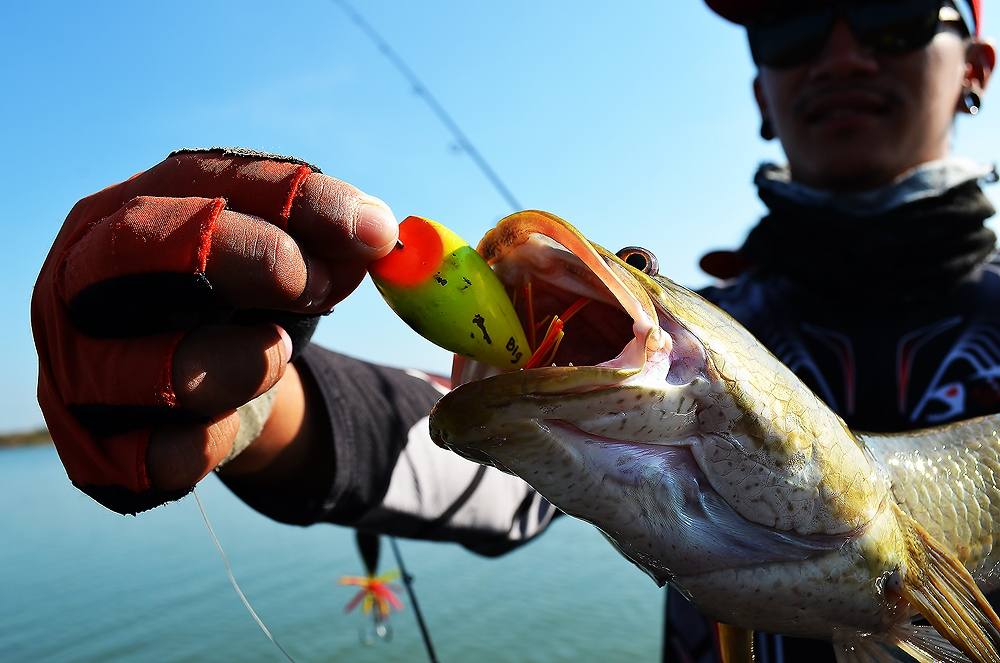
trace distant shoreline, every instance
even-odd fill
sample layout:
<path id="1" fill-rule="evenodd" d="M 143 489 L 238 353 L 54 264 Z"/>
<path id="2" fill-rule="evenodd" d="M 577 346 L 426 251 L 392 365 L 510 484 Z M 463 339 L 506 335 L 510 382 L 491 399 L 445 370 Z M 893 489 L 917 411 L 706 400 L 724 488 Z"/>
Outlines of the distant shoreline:
<path id="1" fill-rule="evenodd" d="M 52 441 L 47 429 L 41 427 L 41 429 L 4 434 L 0 434 L 0 449 L 51 444 Z"/>

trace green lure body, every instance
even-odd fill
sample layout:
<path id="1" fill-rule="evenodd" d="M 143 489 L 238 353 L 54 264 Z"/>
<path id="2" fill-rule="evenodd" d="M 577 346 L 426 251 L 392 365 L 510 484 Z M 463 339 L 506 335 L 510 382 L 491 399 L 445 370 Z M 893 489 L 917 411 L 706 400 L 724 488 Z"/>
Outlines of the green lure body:
<path id="1" fill-rule="evenodd" d="M 369 272 L 382 297 L 404 322 L 424 338 L 445 349 L 506 370 L 523 367 L 531 353 L 524 331 L 507 292 L 488 264 L 471 246 L 443 225 L 421 217 L 409 216 L 399 225 L 400 242 L 394 250 L 370 266 Z"/>

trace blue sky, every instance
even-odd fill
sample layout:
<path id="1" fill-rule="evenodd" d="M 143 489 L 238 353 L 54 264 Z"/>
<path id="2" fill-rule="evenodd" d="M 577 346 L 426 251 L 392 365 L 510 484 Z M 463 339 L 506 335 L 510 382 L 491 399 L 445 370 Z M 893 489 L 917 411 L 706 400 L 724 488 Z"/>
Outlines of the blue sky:
<path id="1" fill-rule="evenodd" d="M 239 145 L 299 156 L 389 202 L 400 219 L 412 212 L 442 221 L 473 243 L 509 210 L 396 71 L 331 1 L 240 2 L 102 3 L 36 2 L 7 5 L 0 26 L 0 77 L 5 95 L 0 122 L 6 158 L 0 161 L 0 221 L 6 231 L 0 300 L 6 378 L 0 381 L 0 432 L 41 424 L 35 398 L 36 367 L 28 316 L 30 290 L 52 239 L 75 200 L 156 163 L 177 146 Z M 700 2 L 656 0 L 620 3 L 508 0 L 497 2 L 355 0 L 358 7 L 421 77 L 493 165 L 525 207 L 553 210 L 611 249 L 637 243 L 655 251 L 666 275 L 692 286 L 707 283 L 695 264 L 706 249 L 736 246 L 761 211 L 750 179 L 759 160 L 781 158 L 778 149 L 756 137 L 759 121 L 749 89 L 753 71 L 741 31 L 710 14 Z M 383 363 L 448 371 L 449 356 L 416 336 L 397 320 L 367 283 L 321 324 L 315 340 L 328 347 Z M 958 122 L 956 152 L 990 162 L 1000 154 L 1000 118 L 987 95 L 980 117 Z M 985 25 L 1000 25 L 1000 11 L 987 2 Z"/>

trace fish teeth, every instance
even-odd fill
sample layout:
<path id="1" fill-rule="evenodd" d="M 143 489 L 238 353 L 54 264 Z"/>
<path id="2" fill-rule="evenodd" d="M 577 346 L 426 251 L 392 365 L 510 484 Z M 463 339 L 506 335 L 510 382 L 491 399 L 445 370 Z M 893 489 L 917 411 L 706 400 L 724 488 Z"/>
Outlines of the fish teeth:
<path id="1" fill-rule="evenodd" d="M 703 377 L 698 376 L 691 380 L 689 384 L 689 390 L 691 394 L 697 397 L 703 397 L 709 394 L 712 389 L 711 383 Z"/>

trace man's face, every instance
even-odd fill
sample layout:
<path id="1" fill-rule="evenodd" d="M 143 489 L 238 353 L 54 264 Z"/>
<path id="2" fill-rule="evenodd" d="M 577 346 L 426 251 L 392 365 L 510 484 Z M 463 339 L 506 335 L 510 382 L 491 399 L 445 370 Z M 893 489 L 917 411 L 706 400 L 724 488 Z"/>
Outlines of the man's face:
<path id="1" fill-rule="evenodd" d="M 794 179 L 807 185 L 834 190 L 859 190 L 886 184 L 911 167 L 947 155 L 950 127 L 967 75 L 965 42 L 955 31 L 940 31 L 925 48 L 902 55 L 878 55 L 858 43 L 845 21 L 838 20 L 824 49 L 811 61 L 785 70 L 761 67 L 754 89 L 764 117 L 768 118 L 786 153 Z"/>

